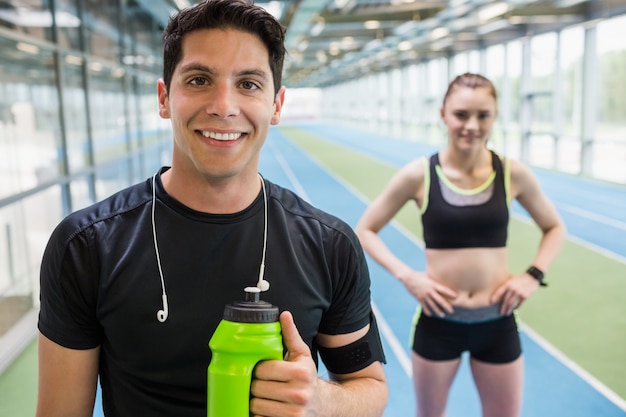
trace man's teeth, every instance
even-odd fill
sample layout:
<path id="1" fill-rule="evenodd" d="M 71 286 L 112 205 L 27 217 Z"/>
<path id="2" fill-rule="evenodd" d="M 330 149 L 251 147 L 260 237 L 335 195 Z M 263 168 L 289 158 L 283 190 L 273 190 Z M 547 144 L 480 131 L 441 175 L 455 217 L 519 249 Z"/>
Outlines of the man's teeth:
<path id="1" fill-rule="evenodd" d="M 205 137 L 217 140 L 224 141 L 229 141 L 238 139 L 241 135 L 241 133 L 222 133 L 206 131 L 202 131 L 202 135 Z"/>

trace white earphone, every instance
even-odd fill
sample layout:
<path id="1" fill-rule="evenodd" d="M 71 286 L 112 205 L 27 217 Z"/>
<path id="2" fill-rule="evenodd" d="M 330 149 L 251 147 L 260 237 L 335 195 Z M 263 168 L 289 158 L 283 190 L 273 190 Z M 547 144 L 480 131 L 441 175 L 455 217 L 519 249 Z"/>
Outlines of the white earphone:
<path id="1" fill-rule="evenodd" d="M 260 267 L 259 272 L 259 276 L 257 284 L 257 288 L 261 291 L 267 291 L 270 286 L 269 282 L 264 279 L 265 263 L 265 259 L 267 244 L 268 215 L 267 198 L 265 184 L 263 179 L 261 175 L 259 175 L 261 182 L 263 194 L 264 202 L 264 224 L 263 247 L 262 258 Z"/>
<path id="2" fill-rule="evenodd" d="M 162 292 L 162 299 L 163 309 L 157 312 L 157 318 L 159 322 L 164 323 L 167 319 L 169 313 L 167 296 L 165 288 L 164 278 L 162 270 L 160 256 L 158 248 L 157 238 L 156 231 L 155 214 L 156 202 L 156 185 L 155 187 L 156 172 L 153 176 L 152 191 L 152 205 L 151 218 L 153 238 L 155 251 L 160 278 L 161 282 Z"/>
<path id="3" fill-rule="evenodd" d="M 162 297 L 163 309 L 158 311 L 157 313 L 157 317 L 158 321 L 162 323 L 166 321 L 168 316 L 168 305 L 167 296 L 164 291 L 162 295 Z"/>
<path id="4" fill-rule="evenodd" d="M 169 313 L 167 296 L 165 288 L 165 284 L 158 247 L 156 231 L 155 213 L 156 203 L 156 187 L 155 183 L 157 172 L 152 177 L 152 208 L 151 215 L 152 231 L 155 251 L 162 290 L 162 302 L 163 308 L 156 313 L 157 320 L 162 323 L 166 321 Z M 264 203 L 264 225 L 263 246 L 262 257 L 257 285 L 258 289 L 263 292 L 268 290 L 270 286 L 269 282 L 264 279 L 265 264 L 265 260 L 267 245 L 268 221 L 268 210 L 266 190 L 264 180 L 259 173 L 262 187 Z"/>

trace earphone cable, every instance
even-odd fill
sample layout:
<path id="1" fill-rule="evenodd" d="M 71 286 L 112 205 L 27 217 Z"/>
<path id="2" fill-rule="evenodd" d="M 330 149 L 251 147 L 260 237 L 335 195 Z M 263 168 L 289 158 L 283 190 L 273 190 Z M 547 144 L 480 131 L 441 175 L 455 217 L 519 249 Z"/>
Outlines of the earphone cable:
<path id="1" fill-rule="evenodd" d="M 156 171 L 152 178 L 152 199 L 151 218 L 153 239 L 155 252 L 162 290 L 162 295 L 163 309 L 157 312 L 157 319 L 162 323 L 166 321 L 168 316 L 168 304 L 164 276 L 162 268 L 156 230 L 156 218 L 155 214 L 156 208 L 156 178 L 157 174 Z M 263 244 L 261 264 L 259 270 L 259 276 L 257 284 L 257 288 L 261 291 L 267 291 L 269 288 L 269 282 L 264 280 L 265 261 L 267 245 L 268 225 L 268 217 L 267 194 L 263 177 L 259 174 L 263 193 L 264 209 L 264 221 Z"/>
<path id="2" fill-rule="evenodd" d="M 161 264 L 160 255 L 158 247 L 156 229 L 155 213 L 156 203 L 156 187 L 155 183 L 156 177 L 156 172 L 153 176 L 152 193 L 153 191 L 152 200 L 152 210 L 151 214 L 152 228 L 153 237 L 158 269 L 160 277 L 162 289 L 162 295 L 166 296 L 164 277 Z"/>
<path id="3" fill-rule="evenodd" d="M 264 272 L 265 268 L 265 262 L 267 245 L 268 223 L 268 216 L 267 197 L 265 185 L 263 178 L 259 173 L 263 193 L 264 203 L 264 226 L 263 243 L 262 258 L 259 273 L 259 277 L 257 286 L 263 291 Z"/>

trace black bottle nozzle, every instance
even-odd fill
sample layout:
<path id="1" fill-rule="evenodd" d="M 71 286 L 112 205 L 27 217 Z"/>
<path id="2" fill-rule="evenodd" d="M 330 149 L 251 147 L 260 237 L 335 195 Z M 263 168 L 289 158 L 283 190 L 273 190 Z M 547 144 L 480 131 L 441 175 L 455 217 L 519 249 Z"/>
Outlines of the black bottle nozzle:
<path id="1" fill-rule="evenodd" d="M 260 300 L 260 290 L 256 287 L 245 287 L 245 301 L 237 301 L 225 307 L 223 318 L 228 321 L 246 323 L 269 323 L 278 321 L 279 313 L 279 308 L 267 302 Z"/>
<path id="2" fill-rule="evenodd" d="M 245 301 L 250 302 L 259 302 L 260 300 L 260 291 L 261 290 L 256 287 L 247 287 L 244 289 L 245 293 Z"/>

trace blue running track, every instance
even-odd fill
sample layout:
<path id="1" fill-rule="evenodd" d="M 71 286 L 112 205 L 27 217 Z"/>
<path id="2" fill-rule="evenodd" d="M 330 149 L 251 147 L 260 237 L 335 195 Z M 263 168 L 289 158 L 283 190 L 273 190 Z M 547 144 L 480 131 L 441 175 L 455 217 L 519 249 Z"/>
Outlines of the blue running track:
<path id="1" fill-rule="evenodd" d="M 522 417 L 626 417 L 626 402 L 619 397 L 607 398 L 587 379 L 580 376 L 561 356 L 553 354 L 529 329 L 522 327 L 521 335 L 525 359 L 525 390 Z M 542 186 L 564 217 L 570 235 L 592 247 L 626 263 L 626 245 L 623 237 L 626 231 L 626 198 L 614 198 L 615 193 L 623 192 L 622 188 L 545 171 L 537 171 Z M 315 205 L 340 217 L 354 227 L 369 202 L 286 138 L 278 129 L 272 129 L 261 156 L 260 172 L 268 179 L 291 189 Z M 373 261 L 369 262 L 372 279 L 372 296 L 383 338 L 387 359 L 385 367 L 389 385 L 390 397 L 384 417 L 406 417 L 415 415 L 415 403 L 411 378 L 410 349 L 409 343 L 412 320 L 417 303 L 398 282 Z M 382 137 L 335 125 L 307 124 L 300 127 L 310 132 L 396 167 L 404 165 L 419 152 L 424 156 L 434 152 L 435 148 L 410 142 L 381 140 Z M 465 359 L 452 388 L 446 417 L 480 417 L 480 403 Z M 382 229 L 382 237 L 396 254 L 418 270 L 424 268 L 421 245 L 405 231 L 395 226 Z M 99 395 L 94 416 L 102 416 Z M 519 207 L 513 207 L 514 212 L 521 217 L 526 215 Z"/>

